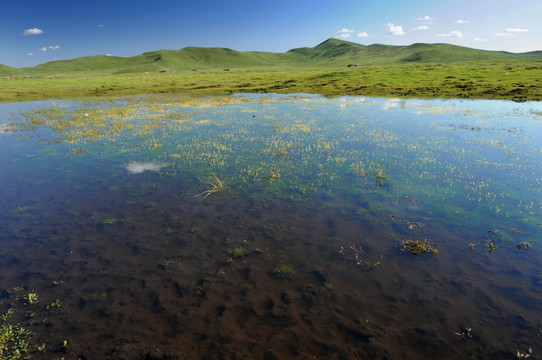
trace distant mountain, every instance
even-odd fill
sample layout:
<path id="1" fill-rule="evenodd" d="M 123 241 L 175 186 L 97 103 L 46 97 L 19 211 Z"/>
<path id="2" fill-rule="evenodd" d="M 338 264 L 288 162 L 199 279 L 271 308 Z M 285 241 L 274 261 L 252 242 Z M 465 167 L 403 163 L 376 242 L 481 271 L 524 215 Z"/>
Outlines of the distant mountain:
<path id="1" fill-rule="evenodd" d="M 264 67 L 277 66 L 314 66 L 355 64 L 360 66 L 365 65 L 392 64 L 426 62 L 455 62 L 485 60 L 542 60 L 542 50 L 518 54 L 505 52 L 481 50 L 447 44 L 427 44 L 419 43 L 407 46 L 398 46 L 375 44 L 368 46 L 337 39 L 331 38 L 314 47 L 296 48 L 283 53 L 260 52 L 254 51 L 242 52 L 225 48 L 186 47 L 180 50 L 158 50 L 131 57 L 117 57 L 100 55 L 45 63 L 31 68 L 16 68 L 0 65 L 0 76 L 13 76 L 87 73 L 112 74 L 186 70 L 195 69 Z"/>

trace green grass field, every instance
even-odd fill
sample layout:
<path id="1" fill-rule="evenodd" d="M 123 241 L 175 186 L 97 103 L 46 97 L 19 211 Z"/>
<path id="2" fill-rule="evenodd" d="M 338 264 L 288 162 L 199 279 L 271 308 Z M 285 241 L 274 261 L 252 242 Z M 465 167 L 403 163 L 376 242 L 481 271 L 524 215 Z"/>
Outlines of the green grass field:
<path id="1" fill-rule="evenodd" d="M 478 50 L 443 44 L 416 44 L 408 46 L 361 45 L 335 39 L 330 39 L 315 47 L 294 49 L 284 53 L 244 52 L 221 48 L 204 48 L 192 47 L 179 50 L 160 50 L 128 58 L 97 56 L 48 63 L 21 69 L 0 66 L 0 101 L 5 102 L 44 99 L 77 98 L 106 98 L 134 95 L 167 93 L 198 94 L 226 94 L 243 92 L 264 93 L 311 93 L 329 95 L 350 95 L 395 97 L 511 99 L 517 101 L 542 100 L 542 54 L 538 52 L 519 54 Z"/>

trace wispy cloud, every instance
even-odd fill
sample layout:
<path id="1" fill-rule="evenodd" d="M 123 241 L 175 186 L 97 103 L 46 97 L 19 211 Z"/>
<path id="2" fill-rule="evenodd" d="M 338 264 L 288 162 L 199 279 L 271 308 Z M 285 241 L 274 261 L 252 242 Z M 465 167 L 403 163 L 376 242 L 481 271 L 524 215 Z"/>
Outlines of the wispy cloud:
<path id="1" fill-rule="evenodd" d="M 368 33 L 364 31 L 360 32 L 358 32 L 357 35 L 359 37 L 369 37 Z"/>
<path id="2" fill-rule="evenodd" d="M 425 25 L 422 25 L 415 28 L 410 29 L 414 31 L 423 30 L 428 30 L 429 28 L 429 27 Z"/>
<path id="3" fill-rule="evenodd" d="M 35 55 L 31 52 L 30 52 L 25 55 L 31 56 Z"/>
<path id="4" fill-rule="evenodd" d="M 37 28 L 29 28 L 31 29 L 26 29 L 23 31 L 23 35 L 37 35 L 42 34 L 45 32 L 41 29 Z"/>
<path id="5" fill-rule="evenodd" d="M 478 42 L 484 42 L 488 41 L 487 39 L 475 37 L 474 40 Z"/>
<path id="6" fill-rule="evenodd" d="M 529 31 L 529 29 L 523 28 L 506 28 L 505 31 L 511 33 L 530 32 Z"/>
<path id="7" fill-rule="evenodd" d="M 419 21 L 433 21 L 434 19 L 434 18 L 427 15 L 424 16 L 416 19 Z"/>
<path id="8" fill-rule="evenodd" d="M 97 27 L 102 28 L 104 28 L 106 26 L 102 24 L 98 24 Z"/>
<path id="9" fill-rule="evenodd" d="M 349 29 L 345 27 L 344 27 L 340 30 L 336 32 L 341 35 L 338 36 L 341 38 L 350 38 L 355 31 L 354 29 Z"/>
<path id="10" fill-rule="evenodd" d="M 494 36 L 499 37 L 510 37 L 515 36 L 515 34 L 521 33 L 525 33 L 529 32 L 529 29 L 525 28 L 505 28 L 505 32 L 499 33 L 495 33 Z"/>
<path id="11" fill-rule="evenodd" d="M 463 36 L 464 35 L 460 32 L 456 30 L 454 30 L 449 33 L 445 34 L 438 34 L 437 36 L 445 38 L 462 38 Z"/>
<path id="12" fill-rule="evenodd" d="M 459 19 L 454 22 L 457 24 L 467 24 L 471 22 L 468 20 L 463 20 Z"/>
<path id="13" fill-rule="evenodd" d="M 387 23 L 386 26 L 390 34 L 396 36 L 400 36 L 405 34 L 402 26 L 395 25 L 391 23 Z"/>

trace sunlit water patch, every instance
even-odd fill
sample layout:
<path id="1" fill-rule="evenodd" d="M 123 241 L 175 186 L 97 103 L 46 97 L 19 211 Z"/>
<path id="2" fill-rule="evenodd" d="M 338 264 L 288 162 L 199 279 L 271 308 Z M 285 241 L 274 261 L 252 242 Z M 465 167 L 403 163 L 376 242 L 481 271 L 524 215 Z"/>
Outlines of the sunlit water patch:
<path id="1" fill-rule="evenodd" d="M 302 94 L 294 95 L 243 95 L 207 98 L 139 98 L 115 102 L 36 102 L 0 105 L 0 187 L 4 195 L 0 207 L 0 271 L 2 327 L 11 325 L 18 335 L 4 338 L 3 349 L 39 358 L 309 358 L 515 358 L 542 354 L 542 276 L 540 251 L 542 223 L 542 112 L 539 103 L 516 103 L 503 101 L 411 100 L 358 97 L 329 98 Z"/>

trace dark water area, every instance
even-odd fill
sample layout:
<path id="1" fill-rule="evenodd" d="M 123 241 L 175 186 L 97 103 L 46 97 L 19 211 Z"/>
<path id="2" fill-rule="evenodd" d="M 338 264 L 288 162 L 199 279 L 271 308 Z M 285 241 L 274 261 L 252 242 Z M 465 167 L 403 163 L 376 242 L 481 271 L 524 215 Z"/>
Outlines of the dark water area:
<path id="1" fill-rule="evenodd" d="M 542 356 L 542 195 L 542 109 L 539 103 L 520 104 L 498 101 L 434 101 L 306 96 L 248 96 L 217 98 L 149 98 L 107 103 L 49 102 L 0 105 L 0 304 L 1 350 L 39 359 L 464 359 L 509 359 Z"/>

